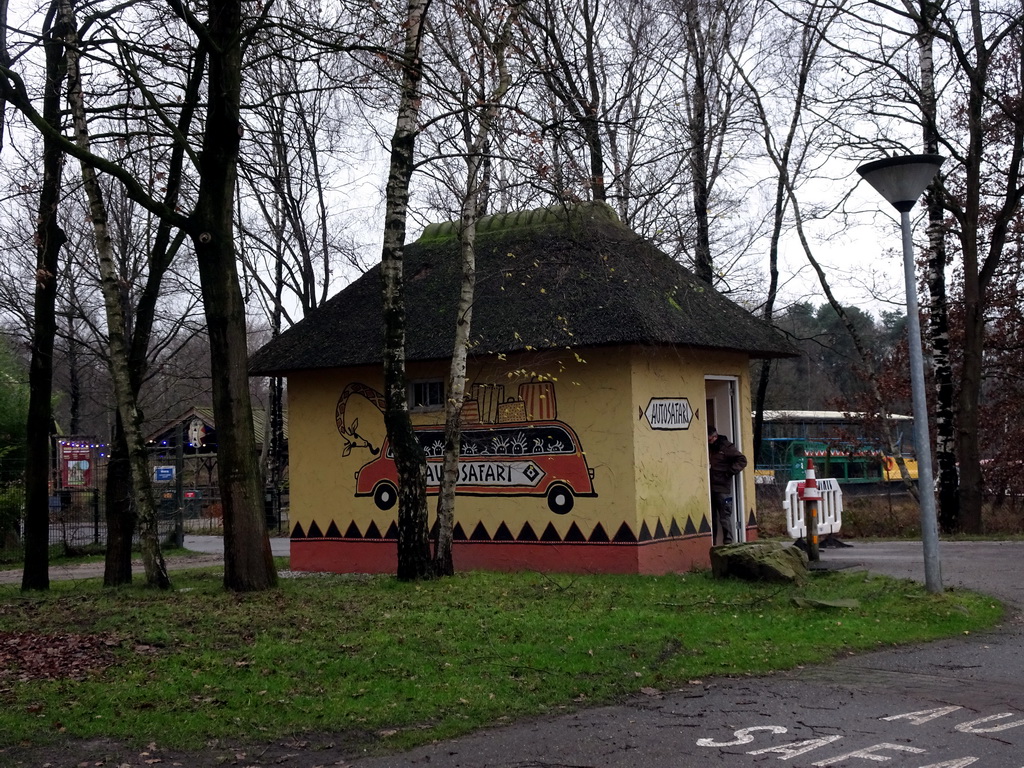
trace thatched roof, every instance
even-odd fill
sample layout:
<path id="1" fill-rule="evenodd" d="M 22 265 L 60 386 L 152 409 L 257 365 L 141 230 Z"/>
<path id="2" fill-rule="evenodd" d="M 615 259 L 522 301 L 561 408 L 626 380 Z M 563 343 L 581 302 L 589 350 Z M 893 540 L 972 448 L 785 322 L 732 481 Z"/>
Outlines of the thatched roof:
<path id="1" fill-rule="evenodd" d="M 745 352 L 755 358 L 796 355 L 789 343 L 768 325 L 709 287 L 677 262 L 622 225 L 608 206 L 592 204 L 567 209 L 560 207 L 486 217 L 478 222 L 476 295 L 472 321 L 473 354 L 510 353 L 529 349 L 578 348 L 618 345 L 669 345 Z M 258 375 L 379 363 L 382 359 L 383 331 L 380 267 L 376 266 L 250 358 L 250 371 Z M 407 354 L 409 360 L 447 359 L 451 354 L 461 271 L 457 227 L 450 223 L 429 226 L 405 251 Z"/>

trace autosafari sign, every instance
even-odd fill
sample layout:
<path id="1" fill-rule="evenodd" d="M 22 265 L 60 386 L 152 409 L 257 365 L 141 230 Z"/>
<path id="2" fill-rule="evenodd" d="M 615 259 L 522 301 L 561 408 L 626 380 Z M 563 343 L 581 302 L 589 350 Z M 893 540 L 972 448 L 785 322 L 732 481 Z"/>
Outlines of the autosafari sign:
<path id="1" fill-rule="evenodd" d="M 687 398 L 651 398 L 646 408 L 642 413 L 653 430 L 687 430 L 693 418 L 693 411 Z"/>

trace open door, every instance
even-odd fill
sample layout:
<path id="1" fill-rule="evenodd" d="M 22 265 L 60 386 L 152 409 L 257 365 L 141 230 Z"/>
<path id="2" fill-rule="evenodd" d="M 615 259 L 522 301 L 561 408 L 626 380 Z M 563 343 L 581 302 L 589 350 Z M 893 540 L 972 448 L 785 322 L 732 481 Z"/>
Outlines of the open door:
<path id="1" fill-rule="evenodd" d="M 742 427 L 745 422 L 739 416 L 738 377 L 705 376 L 707 425 L 714 425 L 720 435 L 724 435 L 739 448 L 743 445 L 743 436 Z M 732 495 L 732 514 L 729 522 L 732 532 L 732 541 L 737 542 L 746 541 L 746 526 L 743 472 L 733 478 Z M 708 502 L 710 510 L 710 493 Z"/>

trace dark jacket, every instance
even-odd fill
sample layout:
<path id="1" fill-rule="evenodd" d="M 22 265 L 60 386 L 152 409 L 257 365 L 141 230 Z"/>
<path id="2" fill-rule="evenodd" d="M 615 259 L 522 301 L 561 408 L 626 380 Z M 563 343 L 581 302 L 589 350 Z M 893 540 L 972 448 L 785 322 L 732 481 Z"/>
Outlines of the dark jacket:
<path id="1" fill-rule="evenodd" d="M 719 435 L 709 446 L 710 482 L 712 491 L 728 494 L 732 491 L 732 477 L 740 473 L 747 465 L 747 459 L 725 436 Z"/>

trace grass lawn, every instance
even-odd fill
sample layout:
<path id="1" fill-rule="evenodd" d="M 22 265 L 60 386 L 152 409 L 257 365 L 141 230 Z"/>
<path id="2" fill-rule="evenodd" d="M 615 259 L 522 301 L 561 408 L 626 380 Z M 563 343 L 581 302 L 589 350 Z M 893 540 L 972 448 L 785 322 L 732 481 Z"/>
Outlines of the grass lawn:
<path id="1" fill-rule="evenodd" d="M 218 568 L 172 573 L 175 590 L 165 594 L 140 587 L 104 591 L 98 580 L 54 583 L 49 594 L 22 594 L 15 585 L 0 587 L 0 677 L 0 745 L 42 745 L 55 738 L 110 738 L 130 744 L 154 742 L 165 748 L 194 749 L 214 741 L 252 744 L 295 734 L 342 734 L 398 748 L 458 734 L 488 724 L 615 700 L 644 689 L 682 687 L 712 676 L 754 674 L 825 660 L 840 654 L 976 631 L 999 621 L 1003 608 L 992 599 L 957 590 L 933 597 L 915 583 L 856 573 L 822 573 L 801 588 L 715 580 L 705 573 L 658 577 L 467 573 L 432 582 L 407 585 L 391 577 L 313 576 L 282 580 L 279 590 L 242 596 L 223 591 Z"/>

